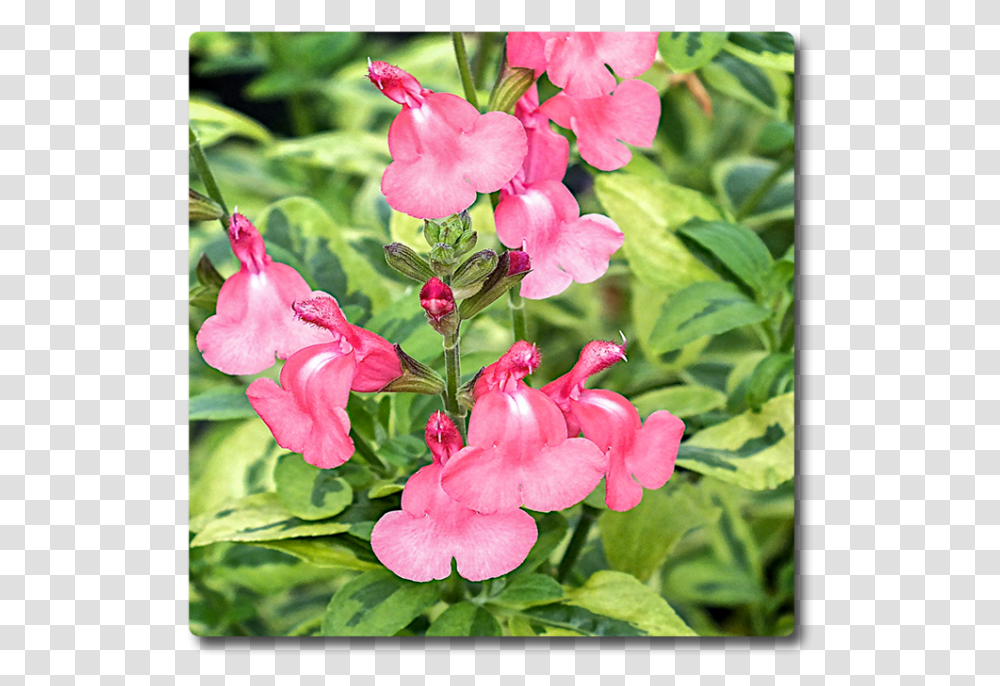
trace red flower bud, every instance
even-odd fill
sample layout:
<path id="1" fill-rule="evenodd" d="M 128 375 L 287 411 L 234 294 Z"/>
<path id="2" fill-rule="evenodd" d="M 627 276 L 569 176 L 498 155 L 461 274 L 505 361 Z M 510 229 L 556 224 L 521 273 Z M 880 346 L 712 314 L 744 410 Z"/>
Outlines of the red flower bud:
<path id="1" fill-rule="evenodd" d="M 437 277 L 432 277 L 423 287 L 420 292 L 420 304 L 432 321 L 438 322 L 455 309 L 455 301 L 451 288 Z"/>
<path id="2" fill-rule="evenodd" d="M 510 250 L 509 255 L 510 261 L 507 276 L 512 276 L 526 272 L 531 269 L 531 262 L 528 253 L 522 250 Z"/>

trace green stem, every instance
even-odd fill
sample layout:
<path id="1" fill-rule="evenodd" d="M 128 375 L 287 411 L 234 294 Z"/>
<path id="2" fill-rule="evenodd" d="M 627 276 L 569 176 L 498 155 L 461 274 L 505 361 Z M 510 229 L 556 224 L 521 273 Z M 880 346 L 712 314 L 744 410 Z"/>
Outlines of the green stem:
<path id="1" fill-rule="evenodd" d="M 528 340 L 527 335 L 527 331 L 526 312 L 523 299 L 520 295 L 520 286 L 518 283 L 508 291 L 509 295 L 509 305 L 511 313 L 513 333 L 515 342 L 521 340 Z"/>
<path id="2" fill-rule="evenodd" d="M 193 128 L 189 126 L 189 149 L 191 157 L 210 197 L 222 207 L 223 215 L 220 220 L 224 230 L 228 231 L 229 221 L 229 212 L 200 143 L 199 139 Z"/>
<path id="3" fill-rule="evenodd" d="M 749 215 L 772 188 L 784 173 L 791 169 L 794 163 L 794 152 L 788 151 L 782 157 L 779 164 L 760 186 L 757 187 L 744 201 L 737 210 L 735 217 L 737 221 L 741 221 Z"/>
<path id="4" fill-rule="evenodd" d="M 466 99 L 478 110 L 479 106 L 475 87 L 470 67 L 463 37 L 461 32 L 452 32 L 453 43 L 460 72 Z"/>
<path id="5" fill-rule="evenodd" d="M 557 579 L 560 583 L 564 583 L 578 559 L 586 542 L 590 528 L 597 518 L 599 511 L 598 509 L 584 503 L 582 507 L 582 511 L 566 551 L 560 563 L 557 573 Z"/>
<path id="6" fill-rule="evenodd" d="M 460 431 L 464 438 L 465 430 L 464 414 L 458 400 L 458 391 L 461 381 L 460 350 L 460 338 L 458 332 L 454 334 L 445 336 L 443 341 L 446 375 L 445 379 L 446 387 L 443 396 L 446 413 Z"/>

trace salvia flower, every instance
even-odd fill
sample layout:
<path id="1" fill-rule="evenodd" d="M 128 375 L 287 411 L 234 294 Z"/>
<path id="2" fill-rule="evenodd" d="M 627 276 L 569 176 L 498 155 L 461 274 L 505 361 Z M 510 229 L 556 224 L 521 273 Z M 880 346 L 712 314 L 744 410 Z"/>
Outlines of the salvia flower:
<path id="1" fill-rule="evenodd" d="M 440 322 L 442 318 L 454 311 L 455 307 L 455 300 L 451 288 L 437 277 L 433 277 L 425 283 L 420 292 L 420 305 L 425 311 L 429 319 L 434 322 Z"/>
<path id="2" fill-rule="evenodd" d="M 606 488 L 606 504 L 611 510 L 624 511 L 633 508 L 642 500 L 643 488 L 655 489 L 663 486 L 672 475 L 684 427 L 683 421 L 664 410 L 652 413 L 643 424 L 635 407 L 622 395 L 610 391 L 583 388 L 587 379 L 625 357 L 625 347 L 610 342 L 594 341 L 585 346 L 577 363 L 571 371 L 547 385 L 542 389 L 564 412 L 570 437 L 582 434 L 595 443 L 607 455 Z"/>
<path id="3" fill-rule="evenodd" d="M 368 77 L 386 96 L 404 107 L 390 126 L 388 144 L 393 161 L 383 174 L 381 187 L 390 207 L 416 218 L 441 218 L 463 211 L 474 203 L 478 192 L 489 193 L 497 190 L 517 173 L 526 152 L 525 132 L 515 117 L 499 112 L 482 114 L 466 100 L 451 94 L 434 92 L 423 88 L 413 76 L 387 62 L 370 62 Z"/>
<path id="4" fill-rule="evenodd" d="M 579 205 L 573 195 L 561 182 L 568 164 L 568 142 L 549 128 L 547 116 L 539 113 L 537 91 L 533 88 L 519 101 L 516 112 L 529 134 L 529 151 L 522 168 L 511 182 L 502 189 L 495 216 L 498 237 L 507 247 L 522 248 L 531 257 L 532 271 L 521 283 L 521 296 L 531 299 L 541 299 L 562 293 L 572 282 L 589 283 L 602 276 L 608 269 L 610 258 L 623 244 L 624 237 L 614 220 L 599 214 L 580 215 Z M 550 135 L 566 143 L 565 149 L 552 143 Z"/>
<path id="5" fill-rule="evenodd" d="M 443 412 L 433 413 L 426 426 L 425 437 L 433 456 L 432 464 L 421 468 L 407 482 L 402 493 L 401 510 L 385 514 L 376 524 L 372 532 L 371 543 L 374 553 L 386 567 L 402 578 L 421 583 L 450 576 L 452 558 L 456 561 L 458 573 L 470 581 L 480 581 L 509 573 L 524 561 L 537 539 L 537 527 L 532 517 L 520 509 L 484 515 L 453 500 L 441 487 L 441 476 L 444 468 L 462 448 L 462 439 L 457 429 Z"/>
<path id="6" fill-rule="evenodd" d="M 579 98 L 593 98 L 606 95 L 614 90 L 617 79 L 606 69 L 609 65 L 619 77 L 625 79 L 639 76 L 652 66 L 656 55 L 658 33 L 612 32 L 532 32 L 512 33 L 507 37 L 507 56 L 510 66 L 534 68 L 537 76 L 546 71 L 551 82 L 569 95 Z"/>
<path id="7" fill-rule="evenodd" d="M 642 81 L 628 80 L 618 85 L 612 94 L 586 99 L 574 97 L 563 91 L 541 105 L 541 111 L 562 127 L 572 129 L 577 137 L 577 145 L 582 158 L 597 169 L 611 171 L 622 167 L 631 160 L 632 154 L 624 143 L 650 148 L 655 137 L 661 112 L 660 100 L 655 87 Z"/>
<path id="8" fill-rule="evenodd" d="M 517 341 L 500 360 L 484 369 L 472 390 L 475 401 L 470 420 L 468 446 L 453 456 L 444 467 L 441 484 L 447 494 L 466 506 L 485 514 L 513 510 L 521 506 L 538 511 L 560 510 L 578 503 L 596 487 L 605 471 L 606 459 L 601 450 L 587 439 L 569 438 L 563 413 L 553 400 L 539 390 L 528 387 L 522 379 L 539 365 L 540 357 L 537 348 L 525 341 Z"/>
<path id="9" fill-rule="evenodd" d="M 246 217 L 237 213 L 232 215 L 229 227 L 229 238 L 232 249 L 241 264 L 240 270 L 228 278 L 219 291 L 215 314 L 204 322 L 196 338 L 196 344 L 207 364 L 227 374 L 256 374 L 272 366 L 276 357 L 286 359 L 301 348 L 332 340 L 330 333 L 296 320 L 291 306 L 294 301 L 309 298 L 313 291 L 293 267 L 275 262 L 267 255 L 263 238 Z"/>
<path id="10" fill-rule="evenodd" d="M 354 444 L 349 436 L 350 420 L 345 410 L 350 391 L 375 392 L 403 374 L 394 346 L 380 336 L 348 323 L 335 300 L 327 295 L 295 303 L 294 310 L 299 319 L 332 334 L 333 342 L 306 347 L 291 356 L 280 372 L 280 386 L 270 379 L 256 379 L 246 391 L 252 406 L 269 428 L 280 446 L 302 454 L 306 462 L 320 468 L 332 468 L 346 462 L 354 452 Z"/>

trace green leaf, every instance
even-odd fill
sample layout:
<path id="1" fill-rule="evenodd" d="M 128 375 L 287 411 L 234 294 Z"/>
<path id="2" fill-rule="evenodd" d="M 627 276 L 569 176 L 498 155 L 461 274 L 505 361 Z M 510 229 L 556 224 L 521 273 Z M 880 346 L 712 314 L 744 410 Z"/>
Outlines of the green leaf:
<path id="1" fill-rule="evenodd" d="M 526 574 L 533 571 L 543 564 L 564 539 L 568 530 L 568 523 L 564 515 L 558 512 L 553 512 L 542 515 L 534 514 L 538 530 L 538 537 L 535 544 L 525 560 L 521 565 L 509 574 L 513 575 Z"/>
<path id="2" fill-rule="evenodd" d="M 288 555 L 281 551 L 270 550 L 248 545 L 235 545 L 228 548 L 220 563 L 212 571 L 213 581 L 249 589 L 258 594 L 268 596 L 275 596 L 295 586 L 324 580 L 330 573 L 302 563 L 293 556 Z"/>
<path id="3" fill-rule="evenodd" d="M 648 392 L 630 400 L 643 418 L 658 410 L 666 410 L 679 417 L 683 418 L 695 416 L 725 406 L 727 399 L 727 395 L 711 387 L 700 385 L 678 385 Z"/>
<path id="4" fill-rule="evenodd" d="M 794 382 L 794 358 L 792 354 L 784 353 L 775 353 L 769 355 L 760 361 L 750 376 L 746 388 L 745 399 L 750 408 L 757 410 L 770 398 L 787 393 Z"/>
<path id="5" fill-rule="evenodd" d="M 677 349 L 704 336 L 715 335 L 742 326 L 762 321 L 770 315 L 769 310 L 753 302 L 734 284 L 727 282 L 698 282 L 671 296 L 661 312 L 650 337 L 650 345 L 655 352 L 664 352 Z"/>
<path id="6" fill-rule="evenodd" d="M 268 241 L 273 241 L 301 258 L 308 267 L 320 288 L 337 298 L 341 305 L 369 303 L 373 314 L 389 307 L 392 298 L 384 280 L 366 258 L 353 248 L 347 239 L 345 229 L 335 223 L 319 203 L 307 197 L 289 197 L 270 205 L 261 212 L 255 224 Z"/>
<path id="7" fill-rule="evenodd" d="M 584 586 L 566 592 L 569 597 L 567 604 L 584 609 L 601 616 L 627 623 L 640 633 L 634 635 L 669 636 L 691 636 L 695 634 L 677 615 L 673 609 L 661 596 L 629 574 L 605 570 L 594 573 Z"/>
<path id="8" fill-rule="evenodd" d="M 207 148 L 233 136 L 239 136 L 265 143 L 271 143 L 272 137 L 268 130 L 257 121 L 226 107 L 206 101 L 194 99 L 189 104 L 190 125 L 195 130 L 202 148 Z"/>
<path id="9" fill-rule="evenodd" d="M 216 511 L 227 501 L 274 488 L 272 473 L 279 449 L 266 425 L 257 418 L 240 422 L 215 423 L 192 444 L 190 459 L 190 515 L 193 520 L 204 513 Z"/>
<path id="10" fill-rule="evenodd" d="M 779 70 L 790 73 L 794 71 L 794 37 L 788 32 L 734 32 L 729 35 L 729 42 L 724 46 L 726 50 L 746 62 L 760 67 Z"/>
<path id="11" fill-rule="evenodd" d="M 354 543 L 350 537 L 338 536 L 321 536 L 323 537 L 301 538 L 259 542 L 253 545 L 280 551 L 293 556 L 315 567 L 365 571 L 381 568 L 370 551 L 365 552 L 362 544 Z"/>
<path id="12" fill-rule="evenodd" d="M 645 636 L 647 632 L 626 621 L 602 615 L 583 608 L 560 603 L 526 609 L 522 616 L 528 621 L 524 623 L 517 622 L 515 635 L 578 636 Z M 544 627 L 540 632 L 536 633 L 532 630 L 532 624 Z"/>
<path id="13" fill-rule="evenodd" d="M 349 506 L 353 499 L 353 492 L 350 485 L 340 476 L 338 471 L 330 469 L 320 469 L 305 462 L 300 454 L 289 453 L 279 456 L 274 473 L 278 498 L 287 510 L 296 517 L 307 520 L 320 520 L 337 515 Z"/>
<path id="14" fill-rule="evenodd" d="M 392 636 L 404 628 L 414 619 L 438 600 L 440 585 L 435 583 L 419 584 L 401 579 L 387 570 L 381 569 L 367 572 L 348 582 L 331 599 L 322 623 L 322 634 L 329 636 Z"/>
<path id="15" fill-rule="evenodd" d="M 688 250 L 673 231 L 693 217 L 714 220 L 723 218 L 721 212 L 710 200 L 698 192 L 659 180 L 637 178 L 633 175 L 620 173 L 600 174 L 595 183 L 595 190 L 601 203 L 625 235 L 624 252 L 636 278 L 670 295 L 695 281 L 718 280 L 717 276 Z"/>
<path id="16" fill-rule="evenodd" d="M 392 161 L 385 136 L 363 131 L 337 131 L 278 142 L 268 150 L 268 157 L 284 161 L 293 161 L 308 166 L 367 176 L 379 176 Z"/>
<path id="17" fill-rule="evenodd" d="M 646 491 L 640 504 L 627 512 L 605 511 L 598 521 L 606 557 L 612 569 L 631 574 L 643 582 L 647 581 L 662 564 L 683 536 L 694 527 L 714 525 L 718 520 L 722 510 L 710 502 L 698 487 L 686 482 L 679 482 L 675 487 L 670 483 L 659 491 Z"/>
<path id="18" fill-rule="evenodd" d="M 220 510 L 204 514 L 191 521 L 190 530 L 197 533 L 190 544 L 191 548 L 222 541 L 252 542 L 342 533 L 350 528 L 349 524 L 327 521 L 315 523 L 295 517 L 282 506 L 276 493 L 267 492 L 248 496 L 240 500 L 227 503 Z"/>
<path id="19" fill-rule="evenodd" d="M 794 476 L 794 393 L 789 393 L 769 400 L 758 412 L 748 411 L 720 424 L 704 429 L 681 445 L 676 465 L 681 466 L 751 490 L 771 489 Z"/>
<path id="20" fill-rule="evenodd" d="M 712 173 L 712 181 L 725 205 L 733 211 L 739 208 L 747 198 L 764 183 L 778 167 L 779 163 L 773 160 L 762 158 L 741 157 L 724 160 L 716 165 Z M 794 218 L 794 170 L 788 169 L 773 185 L 756 204 L 751 214 L 743 219 L 743 223 L 752 228 L 762 226 L 767 223 L 779 219 Z"/>
<path id="21" fill-rule="evenodd" d="M 651 336 L 660 313 L 671 296 L 671 292 L 661 287 L 650 285 L 636 279 L 632 283 L 632 294 L 630 306 L 635 337 L 648 360 L 663 371 L 675 372 L 684 369 L 698 360 L 702 352 L 710 341 L 707 336 L 677 350 L 664 353 L 654 348 L 651 342 Z M 713 278 L 718 278 L 713 274 Z"/>
<path id="22" fill-rule="evenodd" d="M 672 71 L 681 73 L 693 71 L 700 68 L 709 62 L 722 48 L 726 43 L 728 34 L 724 32 L 664 32 L 659 33 L 658 44 L 659 50 L 664 60 Z"/>
<path id="23" fill-rule="evenodd" d="M 527 574 L 513 577 L 498 595 L 489 601 L 505 607 L 520 609 L 555 602 L 563 597 L 563 590 L 559 583 L 551 577 L 543 574 Z"/>
<path id="24" fill-rule="evenodd" d="M 763 597 L 756 580 L 750 571 L 735 564 L 725 563 L 710 555 L 704 555 L 692 560 L 681 563 L 669 570 L 665 580 L 664 593 L 673 599 L 711 606 L 728 607 L 744 605 L 761 601 Z"/>
<path id="25" fill-rule="evenodd" d="M 213 388 L 189 399 L 189 421 L 216 421 L 257 417 L 256 413 L 250 405 L 244 389 L 228 386 Z"/>
<path id="26" fill-rule="evenodd" d="M 693 218 L 678 229 L 677 234 L 690 240 L 712 255 L 745 284 L 759 294 L 767 294 L 770 284 L 770 274 L 773 260 L 765 244 L 754 232 L 741 225 L 718 221 L 707 222 L 698 218 Z"/>
<path id="27" fill-rule="evenodd" d="M 771 121 L 761 131 L 757 140 L 757 146 L 761 151 L 771 153 L 786 149 L 793 147 L 795 134 L 793 125 L 788 122 Z"/>
<path id="28" fill-rule="evenodd" d="M 493 637 L 502 635 L 501 629 L 497 621 L 490 612 L 479 606 L 463 601 L 451 606 L 440 615 L 429 627 L 425 635 L 434 637 L 455 636 L 486 636 Z"/>
<path id="29" fill-rule="evenodd" d="M 729 96 L 779 120 L 785 120 L 787 116 L 789 96 L 791 89 L 791 81 L 788 74 L 778 70 L 762 68 L 741 59 L 730 52 L 724 50 L 720 52 L 707 64 L 701 70 L 706 84 Z"/>

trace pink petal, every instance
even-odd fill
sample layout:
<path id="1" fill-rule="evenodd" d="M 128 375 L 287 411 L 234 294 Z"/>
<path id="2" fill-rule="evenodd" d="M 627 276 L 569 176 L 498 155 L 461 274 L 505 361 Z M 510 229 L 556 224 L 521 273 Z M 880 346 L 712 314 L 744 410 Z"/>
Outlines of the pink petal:
<path id="1" fill-rule="evenodd" d="M 507 39 L 507 60 L 511 67 L 521 67 L 534 69 L 536 78 L 542 74 L 546 68 L 545 47 L 546 39 L 544 34 L 536 32 L 509 32 Z"/>
<path id="2" fill-rule="evenodd" d="M 609 452 L 608 469 L 606 477 L 606 493 L 605 502 L 608 508 L 615 511 L 627 511 L 638 505 L 641 501 L 643 494 L 643 487 L 632 478 L 621 454 L 611 449 Z"/>
<path id="3" fill-rule="evenodd" d="M 553 131 L 549 123 L 549 117 L 539 111 L 537 87 L 534 83 L 518 102 L 514 114 L 524 127 L 527 136 L 528 152 L 520 170 L 512 183 L 519 184 L 511 192 L 522 192 L 525 185 L 549 179 L 561 182 L 567 170 L 569 155 L 569 141 L 563 136 Z"/>
<path id="4" fill-rule="evenodd" d="M 363 328 L 351 325 L 351 329 L 358 340 L 358 345 L 355 349 L 355 358 L 357 362 L 357 366 L 351 389 L 360 392 L 377 392 L 392 381 L 402 375 L 401 363 L 393 345 L 380 336 Z"/>
<path id="5" fill-rule="evenodd" d="M 624 236 L 612 219 L 594 214 L 579 217 L 579 208 L 575 199 L 566 187 L 555 181 L 544 181 L 528 186 L 522 194 L 506 196 L 498 206 L 495 215 L 498 237 L 508 247 L 524 247 L 532 262 L 532 272 L 522 280 L 521 294 L 528 299 L 542 299 L 563 292 L 572 281 L 588 284 L 606 273 L 611 256 L 623 245 Z"/>
<path id="6" fill-rule="evenodd" d="M 269 263 L 259 273 L 253 274 L 244 268 L 227 279 L 220 290 L 215 315 L 207 319 L 198 332 L 196 343 L 206 362 L 211 366 L 228 374 L 254 374 L 273 366 L 276 355 L 283 360 L 306 346 L 332 340 L 332 336 L 327 332 L 296 320 L 290 305 L 293 301 L 309 297 L 312 292 L 302 277 L 292 268 L 280 263 Z"/>
<path id="7" fill-rule="evenodd" d="M 596 42 L 598 56 L 612 68 L 618 77 L 624 79 L 638 77 L 651 67 L 655 59 L 657 48 L 658 32 L 604 32 L 597 35 Z"/>
<path id="8" fill-rule="evenodd" d="M 332 468 L 346 462 L 354 452 L 353 442 L 348 435 L 350 428 L 350 420 L 345 410 L 355 366 L 353 353 L 344 353 L 339 343 L 309 346 L 292 356 L 281 370 L 281 388 L 274 387 L 273 381 L 261 379 L 252 383 L 247 392 L 250 403 L 268 426 L 280 446 L 301 454 L 308 463 L 321 468 Z"/>
<path id="9" fill-rule="evenodd" d="M 614 89 L 617 82 L 605 66 L 604 61 L 598 54 L 598 42 L 600 34 L 581 32 L 571 34 L 564 38 L 556 38 L 546 43 L 547 71 L 549 78 L 553 84 L 564 89 L 566 93 L 579 98 L 594 98 L 606 95 Z"/>
<path id="10" fill-rule="evenodd" d="M 684 422 L 664 409 L 653 413 L 647 418 L 643 427 L 637 434 L 632 450 L 624 457 L 627 468 L 644 487 L 654 489 L 662 487 L 672 476 L 679 447 L 685 428 Z"/>
<path id="11" fill-rule="evenodd" d="M 651 146 L 658 126 L 660 114 L 660 102 L 655 87 L 642 81 L 628 80 L 618 85 L 613 94 L 589 99 L 580 99 L 561 93 L 545 102 L 540 109 L 562 127 L 571 128 L 576 134 L 579 151 L 584 160 L 598 169 L 609 171 L 620 168 L 631 160 L 631 152 L 620 141 L 634 145 L 647 147 Z"/>
<path id="12" fill-rule="evenodd" d="M 474 204 L 477 191 L 486 193 L 495 191 L 510 180 L 519 169 L 527 151 L 526 137 L 522 126 L 514 117 L 496 111 L 482 115 L 468 102 L 451 94 L 429 93 L 421 107 L 406 108 L 397 116 L 390 128 L 389 147 L 394 161 L 383 174 L 382 190 L 389 204 L 397 210 L 418 218 L 441 218 L 461 211 Z"/>
<path id="13" fill-rule="evenodd" d="M 491 391 L 481 396 L 474 406 L 469 429 L 469 446 L 450 459 L 443 472 L 442 486 L 449 495 L 468 507 L 483 513 L 511 510 L 523 505 L 537 511 L 563 510 L 585 498 L 599 482 L 605 468 L 605 458 L 599 449 L 585 439 L 566 439 L 566 424 L 561 411 L 549 397 L 539 391 L 520 384 L 515 392 Z"/>
<path id="14" fill-rule="evenodd" d="M 520 510 L 489 515 L 479 514 L 450 499 L 440 486 L 441 468 L 437 463 L 421 469 L 408 480 L 403 493 L 403 511 L 389 513 L 381 518 L 374 528 L 371 540 L 373 551 L 385 566 L 401 577 L 420 582 L 446 578 L 451 572 L 451 558 L 456 559 L 459 574 L 473 582 L 506 574 L 522 563 L 537 539 L 537 528 L 531 516 Z"/>
<path id="15" fill-rule="evenodd" d="M 579 398 L 570 400 L 571 411 L 580 423 L 584 436 L 591 440 L 604 452 L 614 448 L 619 455 L 625 455 L 631 450 L 635 435 L 641 426 L 641 420 L 637 410 L 627 399 L 617 393 L 600 389 L 586 389 L 579 394 Z"/>

